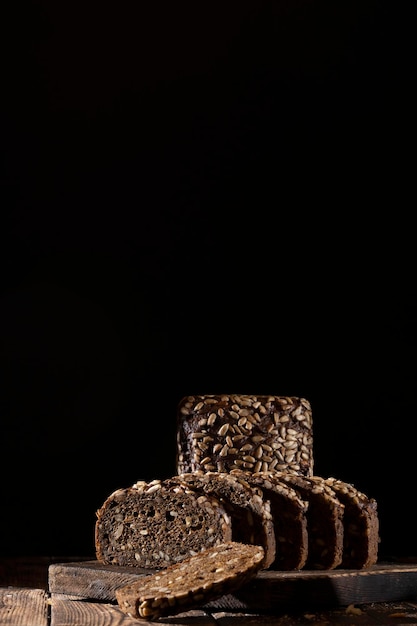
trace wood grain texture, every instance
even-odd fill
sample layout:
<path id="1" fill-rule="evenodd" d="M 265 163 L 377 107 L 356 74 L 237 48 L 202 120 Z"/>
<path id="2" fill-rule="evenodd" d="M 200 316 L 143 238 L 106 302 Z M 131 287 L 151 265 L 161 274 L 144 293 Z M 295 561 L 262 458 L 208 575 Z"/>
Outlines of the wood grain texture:
<path id="1" fill-rule="evenodd" d="M 27 626 L 48 626 L 48 597 L 45 591 L 39 589 L 11 588 L 0 588 L 0 625 Z"/>
<path id="2" fill-rule="evenodd" d="M 345 607 L 351 604 L 361 604 L 381 602 L 396 602 L 417 600 L 417 565 L 393 564 L 378 564 L 366 570 L 334 570 L 326 571 L 306 570 L 286 572 L 265 570 L 260 572 L 252 581 L 240 588 L 238 592 L 225 596 L 203 607 L 208 610 L 237 610 L 253 612 L 265 612 L 284 609 Z M 53 594 L 66 594 L 92 600 L 115 602 L 115 589 L 153 571 L 103 565 L 95 561 L 51 564 L 49 570 L 49 591 Z"/>
<path id="3" fill-rule="evenodd" d="M 138 621 L 126 616 L 115 606 L 102 603 L 86 602 L 61 598 L 51 599 L 51 626 L 72 626 L 76 624 L 87 624 L 90 626 L 138 626 Z"/>

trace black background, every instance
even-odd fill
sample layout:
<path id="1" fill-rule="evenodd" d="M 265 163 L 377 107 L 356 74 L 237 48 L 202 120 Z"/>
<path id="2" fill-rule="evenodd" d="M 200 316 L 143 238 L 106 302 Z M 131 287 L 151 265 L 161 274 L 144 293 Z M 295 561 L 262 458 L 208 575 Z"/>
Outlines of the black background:
<path id="1" fill-rule="evenodd" d="M 414 422 L 416 415 L 415 316 L 416 312 L 413 161 L 415 139 L 410 20 L 387 3 L 323 0 L 149 3 L 44 2 L 3 7 L 2 187 L 0 328 L 1 452 L 1 503 L 0 554 L 93 555 L 95 511 L 113 490 L 141 479 L 163 478 L 175 472 L 175 420 L 177 403 L 186 394 L 218 392 L 293 395 L 308 398 L 313 408 L 315 473 L 351 481 L 378 501 L 381 524 L 381 557 L 417 554 L 412 510 L 415 476 Z"/>

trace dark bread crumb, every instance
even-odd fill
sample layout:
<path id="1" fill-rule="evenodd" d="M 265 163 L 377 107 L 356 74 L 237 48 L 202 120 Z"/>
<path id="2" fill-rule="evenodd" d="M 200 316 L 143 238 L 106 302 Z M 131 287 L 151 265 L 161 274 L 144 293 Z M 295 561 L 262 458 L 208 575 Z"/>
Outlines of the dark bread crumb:
<path id="1" fill-rule="evenodd" d="M 166 567 L 208 548 L 232 540 L 231 518 L 219 500 L 207 494 L 200 494 L 174 481 L 167 480 L 141 481 L 131 487 L 113 492 L 106 500 L 98 511 L 95 530 L 96 559 L 103 563 L 124 566 L 135 566 L 154 569 Z"/>

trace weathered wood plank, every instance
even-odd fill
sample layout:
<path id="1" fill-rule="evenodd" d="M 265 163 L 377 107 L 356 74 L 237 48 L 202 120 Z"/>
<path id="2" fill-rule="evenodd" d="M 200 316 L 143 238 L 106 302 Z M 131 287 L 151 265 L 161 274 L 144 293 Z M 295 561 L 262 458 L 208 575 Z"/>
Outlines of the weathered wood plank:
<path id="1" fill-rule="evenodd" d="M 136 626 L 140 623 L 137 619 L 131 618 L 124 614 L 117 606 L 112 604 L 88 602 L 76 600 L 69 600 L 69 598 L 53 596 L 51 600 L 51 626 L 73 626 L 77 624 L 88 624 L 88 626 Z M 146 624 L 150 626 L 161 626 L 161 623 L 169 624 L 173 622 L 177 626 L 216 626 L 217 622 L 214 618 L 202 611 L 190 611 L 171 618 L 163 618 L 157 622 L 147 620 Z"/>
<path id="2" fill-rule="evenodd" d="M 0 588 L 0 625 L 9 624 L 15 626 L 48 626 L 48 594 L 43 590 L 39 589 L 13 588 Z"/>
<path id="3" fill-rule="evenodd" d="M 89 562 L 79 563 L 75 562 L 71 563 L 51 564 L 49 567 L 49 591 L 52 593 L 75 595 L 83 598 L 114 602 L 116 601 L 115 590 L 119 587 L 125 584 L 129 584 L 132 580 L 149 573 L 149 570 L 131 567 L 117 568 L 107 565 L 98 565 L 96 561 L 87 561 Z"/>
<path id="4" fill-rule="evenodd" d="M 378 564 L 367 570 L 347 570 L 280 572 L 268 570 L 262 571 L 250 582 L 233 595 L 228 595 L 208 604 L 204 608 L 211 610 L 239 610 L 253 612 L 265 612 L 277 609 L 307 607 L 313 608 L 347 606 L 353 603 L 360 604 L 379 602 L 411 601 L 417 599 L 417 565 L 393 564 Z M 90 562 L 53 564 L 49 568 L 49 589 L 51 593 L 64 593 L 89 599 L 115 602 L 115 590 L 119 587 L 150 573 L 150 570 L 101 565 L 95 561 Z"/>

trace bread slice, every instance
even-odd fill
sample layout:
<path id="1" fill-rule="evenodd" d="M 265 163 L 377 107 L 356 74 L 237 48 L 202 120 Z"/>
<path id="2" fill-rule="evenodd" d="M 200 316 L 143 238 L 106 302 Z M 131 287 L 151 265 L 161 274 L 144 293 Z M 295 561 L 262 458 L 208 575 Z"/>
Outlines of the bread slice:
<path id="1" fill-rule="evenodd" d="M 379 520 L 376 500 L 367 496 L 353 485 L 330 476 L 325 481 L 335 492 L 345 507 L 344 516 L 344 541 L 343 558 L 341 564 L 341 568 L 366 569 L 377 563 L 380 538 L 379 533 Z"/>
<path id="2" fill-rule="evenodd" d="M 236 469 L 252 472 L 277 470 L 295 472 L 305 476 L 313 475 L 313 449 L 312 412 L 310 404 L 306 399 L 286 396 L 225 394 L 186 396 L 180 401 L 177 410 L 177 442 L 176 465 L 178 474 L 193 472 L 197 470 L 227 472 Z"/>
<path id="3" fill-rule="evenodd" d="M 300 497 L 308 501 L 307 518 L 308 544 L 308 557 L 305 565 L 305 569 L 334 569 L 340 565 L 343 557 L 344 535 L 343 517 L 345 508 L 338 498 L 334 490 L 326 483 L 324 478 L 318 476 L 312 477 L 307 477 L 285 472 L 276 472 L 279 478 L 299 492 Z"/>
<path id="4" fill-rule="evenodd" d="M 118 605 L 123 612 L 133 618 L 138 618 L 150 621 L 166 616 L 175 615 L 198 607 L 208 602 L 235 591 L 254 577 L 262 566 L 264 559 L 264 552 L 262 546 L 242 544 L 237 542 L 227 542 L 210 548 L 156 573 L 142 577 L 132 583 L 118 588 L 115 592 Z"/>
<path id="5" fill-rule="evenodd" d="M 202 472 L 184 473 L 171 478 L 188 488 L 216 497 L 222 504 L 232 519 L 232 541 L 260 545 L 264 548 L 265 556 L 263 566 L 265 570 L 274 562 L 276 550 L 274 523 L 271 512 L 270 501 L 264 497 L 263 491 L 256 485 L 251 486 L 248 482 L 228 473 L 211 471 L 213 472 Z"/>
<path id="6" fill-rule="evenodd" d="M 287 483 L 279 479 L 278 475 L 274 472 L 243 473 L 239 470 L 233 470 L 232 475 L 240 474 L 241 480 L 245 480 L 252 486 L 258 486 L 264 492 L 264 497 L 270 501 L 272 517 L 274 521 L 276 548 L 276 556 L 269 569 L 278 570 L 300 570 L 305 566 L 308 555 L 308 541 L 307 516 L 308 502 L 300 497 L 299 493 Z"/>
<path id="7" fill-rule="evenodd" d="M 112 493 L 97 512 L 97 518 L 95 528 L 95 544 L 97 560 L 103 563 L 124 566 L 135 566 L 154 569 L 163 568 L 183 560 L 208 548 L 222 544 L 232 539 L 232 525 L 230 516 L 220 501 L 214 497 L 191 489 L 170 480 L 140 481 L 128 488 L 120 489 Z"/>

